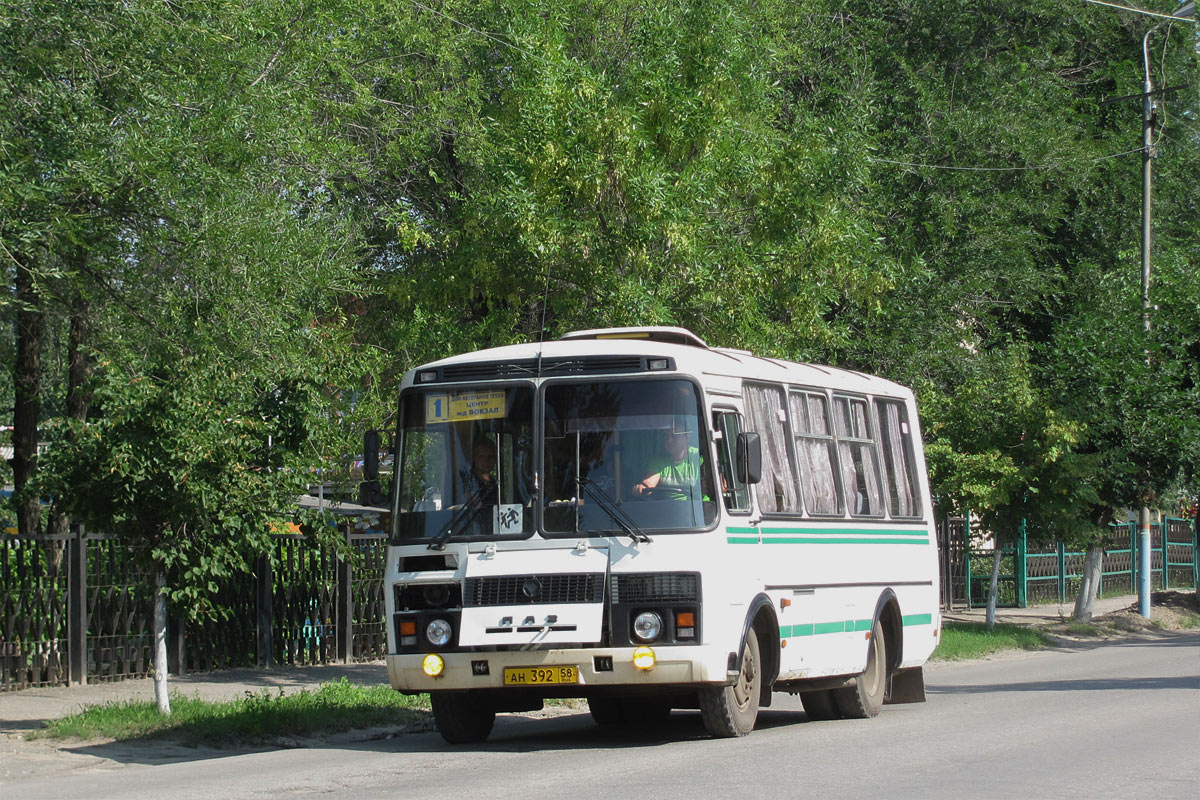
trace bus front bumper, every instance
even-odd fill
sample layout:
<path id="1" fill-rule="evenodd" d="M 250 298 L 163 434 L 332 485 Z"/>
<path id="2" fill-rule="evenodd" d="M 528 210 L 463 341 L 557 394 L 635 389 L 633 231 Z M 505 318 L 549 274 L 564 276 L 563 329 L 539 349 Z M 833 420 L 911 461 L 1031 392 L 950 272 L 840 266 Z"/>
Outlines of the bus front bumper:
<path id="1" fill-rule="evenodd" d="M 635 648 L 552 649 L 535 651 L 439 653 L 444 662 L 444 670 L 436 677 L 427 676 L 422 666 L 426 654 L 390 655 L 386 658 L 391 686 L 398 691 L 415 692 L 505 688 L 544 689 L 548 692 L 569 697 L 576 687 L 583 696 L 589 688 L 718 684 L 728 683 L 732 678 L 727 672 L 730 652 L 711 646 L 664 646 L 653 648 L 656 663 L 649 670 L 636 667 L 633 662 Z M 576 683 L 505 683 L 506 670 L 524 671 L 533 668 L 550 668 L 555 667 L 576 667 Z M 545 670 L 561 676 L 560 670 Z"/>

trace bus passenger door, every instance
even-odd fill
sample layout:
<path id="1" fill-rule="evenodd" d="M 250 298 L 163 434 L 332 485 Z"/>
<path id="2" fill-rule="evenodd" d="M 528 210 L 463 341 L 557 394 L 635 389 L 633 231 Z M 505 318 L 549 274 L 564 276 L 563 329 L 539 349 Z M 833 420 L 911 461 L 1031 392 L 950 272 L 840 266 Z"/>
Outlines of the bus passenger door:
<path id="1" fill-rule="evenodd" d="M 749 515 L 750 509 L 749 488 L 741 481 L 736 468 L 736 448 L 738 436 L 743 430 L 741 415 L 734 410 L 716 409 L 714 413 L 714 437 L 716 441 L 718 470 L 722 502 L 726 515 Z"/>

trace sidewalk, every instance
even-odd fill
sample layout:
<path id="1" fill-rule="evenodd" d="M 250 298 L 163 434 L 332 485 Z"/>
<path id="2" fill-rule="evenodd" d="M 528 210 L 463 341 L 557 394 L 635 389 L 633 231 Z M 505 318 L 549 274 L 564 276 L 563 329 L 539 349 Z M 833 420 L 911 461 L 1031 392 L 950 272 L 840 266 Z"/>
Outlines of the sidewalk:
<path id="1" fill-rule="evenodd" d="M 277 694 L 280 689 L 289 694 L 305 689 L 315 689 L 324 683 L 338 681 L 344 677 L 353 683 L 367 686 L 388 685 L 386 664 L 380 661 L 366 663 L 267 668 L 235 669 L 168 677 L 169 692 L 209 700 L 232 700 L 266 691 Z M 0 692 L 0 739 L 42 727 L 42 722 L 76 713 L 88 706 L 127 701 L 154 701 L 153 679 L 143 679 L 90 683 L 84 686 L 34 688 L 11 692 Z"/>
<path id="2" fill-rule="evenodd" d="M 1020 608 L 996 608 L 996 622 L 1033 625 L 1062 621 L 1070 618 L 1074 610 L 1074 598 L 1066 602 Z M 1097 617 L 1136 606 L 1139 597 L 1136 594 L 1096 599 L 1093 605 L 1093 616 Z M 972 608 L 943 612 L 943 619 L 959 622 L 986 622 L 986 608 Z"/>

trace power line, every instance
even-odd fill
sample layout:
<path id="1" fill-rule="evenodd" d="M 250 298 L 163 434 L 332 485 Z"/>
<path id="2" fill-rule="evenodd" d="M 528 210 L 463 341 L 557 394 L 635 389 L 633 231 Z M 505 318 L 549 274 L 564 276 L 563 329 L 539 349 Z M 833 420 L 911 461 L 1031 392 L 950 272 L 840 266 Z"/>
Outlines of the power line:
<path id="1" fill-rule="evenodd" d="M 1044 164 L 1000 167 L 961 166 L 943 165 L 878 158 L 868 155 L 866 160 L 876 163 L 881 163 L 914 168 L 923 168 L 948 171 L 986 172 L 1008 172 L 1049 170 L 1061 168 L 1061 162 L 1053 162 Z M 1086 159 L 1087 162 L 1092 163 L 1120 157 L 1143 151 L 1138 148 Z"/>
<path id="2" fill-rule="evenodd" d="M 1196 23 L 1195 19 L 1188 17 L 1182 17 L 1118 4 L 1101 0 L 1081 0 L 1084 2 L 1117 9 L 1150 16 L 1172 20 Z"/>

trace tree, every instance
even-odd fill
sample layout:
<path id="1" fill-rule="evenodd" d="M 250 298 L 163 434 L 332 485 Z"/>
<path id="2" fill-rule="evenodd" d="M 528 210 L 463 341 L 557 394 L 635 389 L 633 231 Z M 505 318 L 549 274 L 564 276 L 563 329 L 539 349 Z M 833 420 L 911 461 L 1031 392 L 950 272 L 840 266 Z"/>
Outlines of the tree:
<path id="1" fill-rule="evenodd" d="M 288 82 L 274 82 L 273 71 L 283 51 L 268 30 L 290 35 L 284 6 L 173 8 L 164 16 L 156 4 L 93 4 L 78 17 L 56 5 L 47 6 L 48 22 L 85 31 L 93 45 L 79 56 L 95 74 L 133 87 L 113 108 L 97 93 L 79 98 L 80 113 L 97 120 L 106 114 L 112 134 L 83 142 L 84 153 L 64 156 L 65 165 L 85 169 L 109 162 L 129 165 L 132 201 L 116 209 L 97 207 L 77 244 L 81 255 L 69 274 L 105 300 L 95 311 L 89 339 L 78 347 L 94 360 L 92 418 L 72 420 L 53 447 L 34 490 L 55 499 L 56 509 L 125 538 L 137 558 L 157 575 L 155 688 L 160 709 L 167 711 L 165 635 L 166 604 L 191 617 L 213 613 L 212 590 L 252 555 L 268 552 L 272 527 L 296 516 L 295 502 L 315 469 L 337 468 L 353 435 L 336 421 L 347 414 L 371 354 L 349 340 L 341 309 L 344 296 L 358 294 L 356 224 L 303 169 L 311 152 L 308 109 Z M 44 48 L 31 50 L 31 74 L 73 51 L 71 37 L 58 31 Z M 45 217 L 56 225 L 72 216 L 67 200 L 43 190 Z M 77 89 L 69 71 L 56 66 L 68 91 Z M 50 116 L 54 124 L 69 128 L 69 118 Z M 314 525 L 314 535 L 324 535 L 329 526 Z"/>

